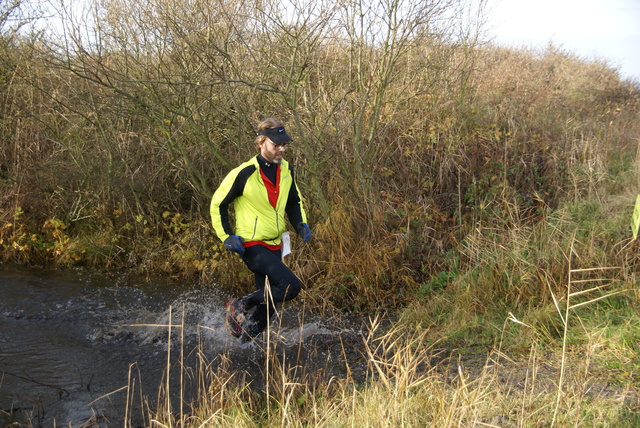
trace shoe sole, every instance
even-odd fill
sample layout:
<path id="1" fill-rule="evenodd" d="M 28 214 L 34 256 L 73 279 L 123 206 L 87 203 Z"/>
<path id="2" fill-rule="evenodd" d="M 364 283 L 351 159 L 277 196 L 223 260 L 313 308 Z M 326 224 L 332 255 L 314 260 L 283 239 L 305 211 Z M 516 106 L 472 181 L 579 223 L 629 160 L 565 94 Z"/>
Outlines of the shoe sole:
<path id="1" fill-rule="evenodd" d="M 230 334 L 237 338 L 241 336 L 243 331 L 242 327 L 238 319 L 240 317 L 236 317 L 235 310 L 231 305 L 232 301 L 228 301 L 226 305 L 226 320 L 225 324 L 227 329 Z"/>

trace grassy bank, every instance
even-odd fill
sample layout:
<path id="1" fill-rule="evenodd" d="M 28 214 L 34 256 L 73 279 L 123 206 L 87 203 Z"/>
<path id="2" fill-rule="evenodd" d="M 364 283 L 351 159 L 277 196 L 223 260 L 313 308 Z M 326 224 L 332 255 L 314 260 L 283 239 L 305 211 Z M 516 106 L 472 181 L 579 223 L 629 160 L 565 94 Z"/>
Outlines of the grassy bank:
<path id="1" fill-rule="evenodd" d="M 434 329 L 418 328 L 409 322 L 381 328 L 380 318 L 373 318 L 358 350 L 363 357 L 357 362 L 338 359 L 334 362 L 345 364 L 344 376 L 335 377 L 304 362 L 295 346 L 283 346 L 275 330 L 264 347 L 260 381 L 256 379 L 256 373 L 233 369 L 229 355 L 218 355 L 214 361 L 207 360 L 203 351 L 196 369 L 174 362 L 172 367 L 199 387 L 195 400 L 180 405 L 167 398 L 181 396 L 181 382 L 163 384 L 155 407 L 147 407 L 145 418 L 147 426 L 238 426 L 245 427 L 268 426 L 370 427 L 473 426 L 526 427 L 551 426 L 593 426 L 632 427 L 637 425 L 640 394 L 637 381 L 639 320 L 635 308 L 609 302 L 605 308 L 597 306 L 593 299 L 584 306 L 591 314 L 570 312 L 567 331 L 550 339 L 542 328 L 524 323 L 511 314 L 496 326 L 493 345 L 476 349 L 482 344 L 471 339 L 462 343 L 459 336 L 444 336 Z M 130 388 L 132 404 L 135 399 L 136 381 L 131 381 Z"/>

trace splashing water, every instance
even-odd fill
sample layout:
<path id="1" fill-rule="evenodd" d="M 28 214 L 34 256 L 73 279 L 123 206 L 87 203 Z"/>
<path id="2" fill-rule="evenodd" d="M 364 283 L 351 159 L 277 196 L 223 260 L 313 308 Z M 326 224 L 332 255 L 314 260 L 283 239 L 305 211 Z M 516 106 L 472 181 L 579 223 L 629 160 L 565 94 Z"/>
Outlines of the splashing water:
<path id="1" fill-rule="evenodd" d="M 2 298 L 0 305 L 0 408 L 10 421 L 26 422 L 35 426 L 80 425 L 89 420 L 116 426 L 121 423 L 132 372 L 139 378 L 139 388 L 154 397 L 167 364 L 167 358 L 185 348 L 188 352 L 197 347 L 211 359 L 224 351 L 244 361 L 245 367 L 255 363 L 255 354 L 261 351 L 261 343 L 242 343 L 227 333 L 224 324 L 224 303 L 228 297 L 212 285 L 204 287 L 182 286 L 157 281 L 133 283 L 81 271 L 52 271 L 28 269 L 14 266 L 1 266 L 0 271 Z M 317 320 L 302 322 L 299 311 L 287 309 L 282 317 L 272 321 L 278 328 L 273 335 L 279 343 L 286 345 L 298 343 L 312 336 L 332 334 Z"/>

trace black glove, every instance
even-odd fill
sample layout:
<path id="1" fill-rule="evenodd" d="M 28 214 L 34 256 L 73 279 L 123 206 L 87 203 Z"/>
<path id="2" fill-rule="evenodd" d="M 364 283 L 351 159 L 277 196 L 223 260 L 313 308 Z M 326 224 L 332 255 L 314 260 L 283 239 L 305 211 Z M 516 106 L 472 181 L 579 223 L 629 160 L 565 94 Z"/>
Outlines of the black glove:
<path id="1" fill-rule="evenodd" d="M 242 244 L 246 242 L 242 237 L 234 235 L 230 235 L 229 237 L 225 239 L 224 244 L 227 249 L 233 252 L 235 252 L 241 255 L 244 254 L 245 250 Z"/>
<path id="2" fill-rule="evenodd" d="M 300 235 L 303 240 L 304 243 L 308 242 L 311 237 L 311 232 L 309 226 L 305 223 L 300 223 L 296 229 L 298 234 Z"/>

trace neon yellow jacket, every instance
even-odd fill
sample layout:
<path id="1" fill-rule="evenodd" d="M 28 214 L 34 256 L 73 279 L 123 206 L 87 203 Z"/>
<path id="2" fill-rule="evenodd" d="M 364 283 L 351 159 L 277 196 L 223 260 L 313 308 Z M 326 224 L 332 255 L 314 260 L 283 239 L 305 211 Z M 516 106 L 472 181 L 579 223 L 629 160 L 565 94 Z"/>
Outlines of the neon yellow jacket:
<path id="1" fill-rule="evenodd" d="M 295 182 L 293 171 L 288 162 L 283 159 L 280 166 L 279 194 L 275 208 L 270 204 L 267 193 L 267 189 L 262 178 L 257 156 L 240 165 L 229 172 L 213 195 L 210 207 L 210 213 L 214 230 L 218 237 L 223 241 L 230 235 L 234 234 L 242 237 L 247 241 L 262 241 L 271 245 L 276 245 L 280 244 L 282 232 L 286 231 L 285 212 L 294 228 L 298 228 L 301 223 L 307 223 L 301 197 Z M 229 219 L 228 207 L 233 202 L 235 215 L 235 231 L 231 226 Z"/>

